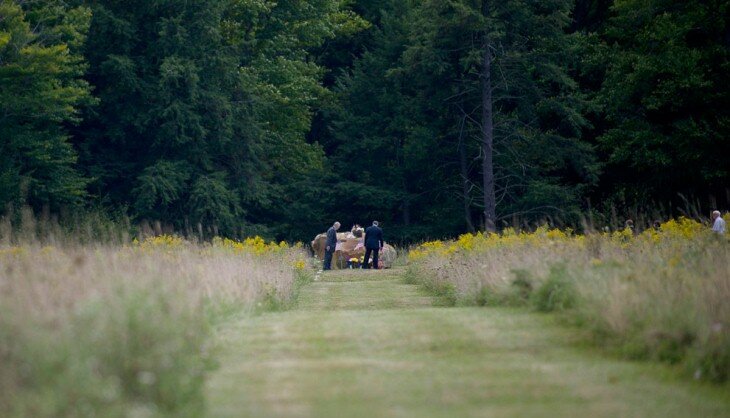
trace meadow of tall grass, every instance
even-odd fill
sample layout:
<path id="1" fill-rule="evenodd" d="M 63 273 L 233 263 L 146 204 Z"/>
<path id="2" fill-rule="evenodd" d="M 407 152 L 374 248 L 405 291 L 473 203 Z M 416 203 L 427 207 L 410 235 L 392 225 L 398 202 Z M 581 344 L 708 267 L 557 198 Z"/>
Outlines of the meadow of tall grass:
<path id="1" fill-rule="evenodd" d="M 628 229 L 610 233 L 591 233 L 583 235 L 543 227 L 529 233 L 507 230 L 500 234 L 467 234 L 453 241 L 436 241 L 425 243 L 411 250 L 408 278 L 445 297 L 451 304 L 522 305 L 546 312 L 559 312 L 563 318 L 587 330 L 596 342 L 629 358 L 652 359 L 683 365 L 692 377 L 725 383 L 730 375 L 730 243 L 726 237 L 717 236 L 699 222 L 683 218 L 666 222 L 659 227 L 636 234 Z"/>
<path id="2" fill-rule="evenodd" d="M 124 243 L 125 237 L 112 231 L 115 243 L 95 244 L 87 240 L 75 240 L 64 234 L 42 234 L 42 240 L 33 233 L 16 232 L 11 236 L 9 227 L 0 233 L 0 412 L 6 417 L 141 417 L 156 416 L 195 417 L 203 415 L 205 410 L 203 391 L 204 378 L 215 362 L 209 336 L 213 326 L 226 316 L 237 312 L 286 306 L 293 298 L 298 285 L 307 280 L 306 255 L 302 248 L 273 243 L 255 237 L 241 242 L 219 239 L 200 245 L 175 236 L 160 236 Z"/>

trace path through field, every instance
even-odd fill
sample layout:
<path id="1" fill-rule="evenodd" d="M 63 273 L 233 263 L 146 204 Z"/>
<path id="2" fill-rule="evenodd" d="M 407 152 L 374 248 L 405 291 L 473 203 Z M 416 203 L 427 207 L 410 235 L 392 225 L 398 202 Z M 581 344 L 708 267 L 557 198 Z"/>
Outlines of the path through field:
<path id="1" fill-rule="evenodd" d="M 324 274 L 319 281 L 304 287 L 296 309 L 242 318 L 222 327 L 218 334 L 221 365 L 208 382 L 207 395 L 211 417 L 527 417 L 531 416 L 602 417 L 730 417 L 730 395 L 725 390 L 680 380 L 664 366 L 620 361 L 575 344 L 574 331 L 555 325 L 549 316 L 502 308 L 440 308 L 436 300 L 420 292 L 416 286 L 403 284 L 399 270 L 375 272 L 346 271 Z"/>

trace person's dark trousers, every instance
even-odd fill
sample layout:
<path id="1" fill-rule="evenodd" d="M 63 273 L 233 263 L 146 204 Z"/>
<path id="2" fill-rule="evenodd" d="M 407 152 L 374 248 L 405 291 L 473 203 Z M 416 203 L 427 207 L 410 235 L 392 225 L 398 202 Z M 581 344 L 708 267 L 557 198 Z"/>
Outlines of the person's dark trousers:
<path id="1" fill-rule="evenodd" d="M 323 270 L 331 270 L 331 264 L 334 252 L 335 251 L 325 251 L 324 259 L 324 263 Z"/>
<path id="2" fill-rule="evenodd" d="M 378 270 L 379 266 L 378 264 L 379 260 L 379 249 L 367 248 L 366 249 L 363 266 L 361 267 L 364 269 L 368 269 L 369 267 L 369 261 L 371 253 L 372 253 L 373 259 L 373 268 Z"/>

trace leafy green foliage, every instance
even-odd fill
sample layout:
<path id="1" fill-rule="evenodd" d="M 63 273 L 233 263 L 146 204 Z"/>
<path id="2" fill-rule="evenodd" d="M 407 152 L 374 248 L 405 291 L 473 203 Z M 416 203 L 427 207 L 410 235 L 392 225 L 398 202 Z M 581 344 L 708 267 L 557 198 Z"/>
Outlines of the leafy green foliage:
<path id="1" fill-rule="evenodd" d="M 197 179 L 192 187 L 190 201 L 192 214 L 197 219 L 206 224 L 210 224 L 219 225 L 230 230 L 234 229 L 236 220 L 241 213 L 241 209 L 237 195 L 232 191 L 228 189 L 225 173 L 215 173 L 209 176 L 203 176 Z"/>
<path id="2" fill-rule="evenodd" d="M 305 142 L 313 107 L 329 95 L 320 83 L 323 71 L 308 59 L 308 49 L 317 46 L 325 39 L 354 30 L 362 24 L 337 1 L 285 2 L 218 0 L 134 2 L 99 1 L 93 4 L 94 17 L 87 46 L 91 81 L 101 99 L 101 105 L 89 113 L 79 134 L 85 163 L 94 179 L 93 189 L 103 201 L 131 205 L 138 219 L 160 220 L 175 226 L 202 224 L 226 235 L 235 235 L 243 224 L 273 224 L 268 216 L 276 207 L 285 186 L 303 179 L 322 167 L 322 152 L 317 145 Z"/>
<path id="3" fill-rule="evenodd" d="M 424 236 L 443 234 L 464 228 L 464 218 L 470 218 L 480 212 L 481 172 L 475 165 L 480 156 L 482 98 L 481 94 L 483 45 L 480 39 L 487 36 L 492 39 L 495 64 L 492 75 L 494 81 L 494 106 L 497 110 L 495 148 L 500 216 L 505 220 L 516 214 L 528 219 L 558 214 L 565 218 L 580 208 L 580 198 L 597 180 L 597 166 L 590 145 L 581 141 L 582 131 L 589 124 L 583 115 L 587 102 L 569 73 L 578 44 L 564 31 L 569 21 L 570 1 L 552 2 L 549 6 L 523 2 L 494 5 L 494 10 L 485 15 L 479 2 L 455 1 L 426 1 L 422 2 L 390 2 L 372 36 L 372 46 L 339 81 L 341 104 L 334 122 L 333 160 L 340 175 L 349 181 L 369 207 L 356 211 L 369 216 L 382 213 L 386 220 L 408 230 L 411 223 L 428 223 Z M 358 208 L 357 203 L 343 196 L 338 199 Z M 463 146 L 465 156 L 458 155 Z"/>
<path id="4" fill-rule="evenodd" d="M 75 168 L 76 154 L 68 140 L 63 123 L 78 121 L 78 106 L 90 100 L 88 84 L 80 78 L 84 69 L 78 46 L 83 43 L 90 16 L 88 9 L 82 7 L 72 8 L 59 1 L 37 2 L 21 2 L 2 0 L 0 4 L 0 139 L 0 206 L 30 204 L 37 208 L 45 205 L 57 208 L 61 205 L 78 203 L 84 198 L 86 183 Z"/>
<path id="5" fill-rule="evenodd" d="M 178 231 L 204 231 L 231 236 L 262 234 L 277 239 L 308 240 L 336 218 L 348 225 L 379 219 L 387 227 L 387 240 L 406 242 L 449 236 L 491 226 L 490 182 L 484 174 L 494 173 L 497 226 L 528 226 L 541 222 L 579 226 L 590 200 L 601 209 L 679 200 L 677 196 L 710 196 L 707 202 L 722 206 L 730 173 L 726 167 L 728 118 L 727 1 L 627 0 L 529 1 L 411 0 L 161 0 L 0 1 L 0 208 L 26 205 L 56 213 L 86 205 L 116 212 L 127 210 L 133 221 L 157 221 Z M 492 148 L 486 143 L 485 102 L 493 108 Z M 493 155 L 493 169 L 484 168 L 485 154 Z"/>
<path id="6" fill-rule="evenodd" d="M 613 5 L 612 14 L 596 48 L 595 64 L 603 75 L 603 81 L 597 99 L 604 111 L 609 128 L 599 137 L 599 144 L 607 155 L 612 180 L 625 199 L 644 201 L 659 198 L 672 198 L 677 191 L 686 194 L 710 192 L 723 194 L 729 175 L 727 160 L 730 144 L 727 135 L 730 118 L 728 111 L 728 59 L 727 36 L 729 3 L 725 1 L 673 1 L 661 0 L 643 1 L 621 0 Z"/>
<path id="7" fill-rule="evenodd" d="M 137 197 L 135 205 L 138 213 L 150 216 L 164 217 L 166 208 L 173 206 L 180 201 L 187 189 L 189 167 L 184 163 L 180 162 L 174 163 L 167 161 L 159 161 L 154 165 L 146 168 L 138 178 L 139 186 L 132 191 Z"/>
<path id="8" fill-rule="evenodd" d="M 565 311 L 576 306 L 578 297 L 578 293 L 572 281 L 566 268 L 560 265 L 553 265 L 550 269 L 549 275 L 542 285 L 532 294 L 532 304 L 538 311 L 543 312 Z"/>

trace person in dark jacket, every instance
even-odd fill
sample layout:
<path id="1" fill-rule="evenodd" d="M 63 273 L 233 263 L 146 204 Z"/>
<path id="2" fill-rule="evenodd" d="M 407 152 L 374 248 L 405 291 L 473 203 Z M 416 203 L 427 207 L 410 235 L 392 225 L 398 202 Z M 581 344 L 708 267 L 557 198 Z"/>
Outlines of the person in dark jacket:
<path id="1" fill-rule="evenodd" d="M 329 228 L 326 235 L 324 262 L 323 270 L 331 270 L 331 265 L 332 259 L 336 249 L 337 239 L 337 232 L 341 225 L 339 222 L 335 222 L 332 227 Z"/>
<path id="2" fill-rule="evenodd" d="M 373 254 L 373 269 L 379 269 L 379 253 L 382 249 L 384 245 L 383 236 L 383 232 L 379 225 L 378 221 L 374 221 L 372 225 L 365 230 L 365 236 L 364 241 L 366 250 L 362 267 L 367 270 L 371 253 Z"/>

